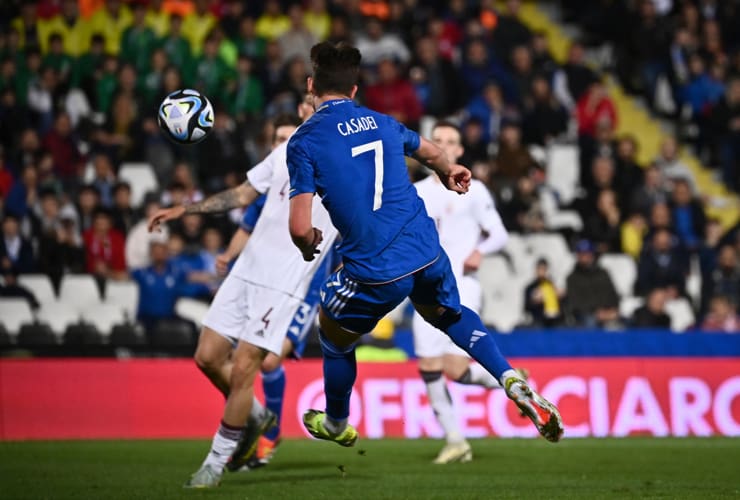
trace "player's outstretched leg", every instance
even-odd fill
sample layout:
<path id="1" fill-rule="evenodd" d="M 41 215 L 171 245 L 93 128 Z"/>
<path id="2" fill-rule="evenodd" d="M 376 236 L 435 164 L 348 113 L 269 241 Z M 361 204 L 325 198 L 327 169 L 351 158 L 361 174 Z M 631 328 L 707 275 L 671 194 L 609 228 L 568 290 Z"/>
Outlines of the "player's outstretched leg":
<path id="1" fill-rule="evenodd" d="M 354 345 L 343 349 L 336 346 L 320 332 L 319 336 L 323 355 L 324 388 L 326 397 L 326 411 L 308 410 L 303 417 L 304 425 L 311 435 L 318 439 L 333 441 L 343 446 L 353 446 L 359 437 L 355 428 L 348 424 L 350 398 L 357 371 Z"/>
<path id="2" fill-rule="evenodd" d="M 226 464 L 226 468 L 232 472 L 240 469 L 249 462 L 255 456 L 259 440 L 263 435 L 277 425 L 277 417 L 272 411 L 262 405 L 255 396 L 247 423 L 237 445 Z"/>
<path id="3" fill-rule="evenodd" d="M 563 432 L 563 426 L 562 419 L 556 407 L 537 394 L 529 386 L 510 365 L 503 356 L 493 338 L 488 332 L 478 315 L 467 307 L 462 306 L 460 315 L 454 319 L 449 315 L 439 319 L 436 326 L 446 332 L 455 343 L 464 350 L 487 370 L 496 376 L 506 391 L 508 397 L 513 400 L 524 414 L 530 418 L 542 436 L 552 442 L 558 442 Z"/>

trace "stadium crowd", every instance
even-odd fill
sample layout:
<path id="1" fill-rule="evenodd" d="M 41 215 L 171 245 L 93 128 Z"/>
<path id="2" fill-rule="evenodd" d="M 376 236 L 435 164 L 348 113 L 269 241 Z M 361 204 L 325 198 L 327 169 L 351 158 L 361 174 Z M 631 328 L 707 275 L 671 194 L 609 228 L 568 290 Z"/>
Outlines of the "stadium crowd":
<path id="1" fill-rule="evenodd" d="M 182 296 L 208 301 L 219 284 L 215 262 L 240 220 L 241 212 L 208 218 L 189 214 L 163 234 L 146 232 L 146 215 L 159 207 L 193 201 L 243 181 L 245 171 L 269 152 L 274 116 L 294 112 L 305 91 L 309 48 L 320 39 L 354 43 L 364 54 L 360 101 L 419 130 L 430 117 L 459 122 L 466 154 L 462 160 L 492 192 L 507 229 L 522 236 L 549 231 L 543 211 L 544 197 L 552 192 L 539 149 L 560 143 L 578 143 L 580 174 L 576 199 L 561 208 L 577 211 L 583 228 L 563 231 L 577 258 L 563 288 L 551 279 L 548 260 L 537 261 L 535 279 L 524 289 L 527 324 L 540 326 L 669 327 L 665 301 L 687 296 L 686 283 L 692 261 L 698 262 L 702 280 L 700 297 L 692 303 L 698 328 L 738 332 L 737 304 L 740 298 L 740 232 L 737 226 L 728 232 L 705 215 L 701 194 L 689 169 L 678 159 L 678 141 L 668 137 L 651 165 L 637 163 L 638 137 L 614 134 L 619 117 L 600 75 L 586 64 L 584 46 L 574 42 L 563 65 L 552 59 L 545 34 L 531 31 L 519 18 L 520 1 L 508 0 L 500 11 L 491 2 L 383 0 L 281 2 L 122 0 L 43 0 L 36 2 L 4 2 L 0 10 L 0 265 L 4 277 L 0 295 L 33 296 L 16 283 L 18 274 L 43 273 L 58 287 L 64 273 L 89 273 L 101 282 L 135 279 L 140 288 L 139 319 L 147 324 L 175 315 L 175 301 Z M 669 1 L 587 2 L 573 13 L 588 31 L 614 44 L 620 55 L 616 73 L 633 89 L 653 96 L 659 75 L 667 76 L 675 100 L 691 107 L 691 119 L 700 127 L 694 144 L 709 151 L 730 189 L 738 190 L 740 151 L 740 41 L 730 26 L 738 26 L 737 2 Z M 199 88 L 214 103 L 215 123 L 211 136 L 195 148 L 168 143 L 156 124 L 157 105 L 166 94 L 183 87 Z M 620 314 L 620 297 L 608 273 L 598 265 L 599 254 L 625 253 L 637 262 L 636 294 L 647 299 L 629 318 Z M 133 162 L 151 164 L 160 189 L 148 193 L 137 207 L 131 184 L 118 175 L 122 165 Z M 638 29 L 617 30 L 605 3 Z M 424 175 L 413 164 L 411 176 Z"/>

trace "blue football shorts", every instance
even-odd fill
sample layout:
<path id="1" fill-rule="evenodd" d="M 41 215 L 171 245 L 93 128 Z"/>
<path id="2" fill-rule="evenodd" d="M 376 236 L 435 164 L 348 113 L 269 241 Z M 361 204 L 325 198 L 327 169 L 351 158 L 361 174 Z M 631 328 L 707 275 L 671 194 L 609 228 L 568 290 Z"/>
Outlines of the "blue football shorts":
<path id="1" fill-rule="evenodd" d="M 382 318 L 391 311 L 408 296 L 414 304 L 425 305 L 440 305 L 457 312 L 461 307 L 456 281 L 445 251 L 440 251 L 439 257 L 429 265 L 414 273 L 386 284 L 372 285 L 360 283 L 348 276 L 343 267 L 331 274 L 321 288 L 321 305 L 325 313 L 345 329 L 358 334 L 369 333 Z"/>

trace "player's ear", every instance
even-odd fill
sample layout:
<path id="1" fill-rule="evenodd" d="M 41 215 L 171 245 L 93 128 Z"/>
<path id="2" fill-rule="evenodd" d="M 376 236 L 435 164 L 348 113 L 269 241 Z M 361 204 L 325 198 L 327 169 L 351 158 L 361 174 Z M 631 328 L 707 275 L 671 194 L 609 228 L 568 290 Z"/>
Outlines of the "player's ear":
<path id="1" fill-rule="evenodd" d="M 308 93 L 313 95 L 314 94 L 313 85 L 313 78 L 310 76 L 308 76 L 307 79 L 307 91 Z"/>
<path id="2" fill-rule="evenodd" d="M 352 99 L 354 99 L 356 94 L 358 90 L 358 86 L 357 85 L 353 85 L 352 89 L 349 96 Z"/>

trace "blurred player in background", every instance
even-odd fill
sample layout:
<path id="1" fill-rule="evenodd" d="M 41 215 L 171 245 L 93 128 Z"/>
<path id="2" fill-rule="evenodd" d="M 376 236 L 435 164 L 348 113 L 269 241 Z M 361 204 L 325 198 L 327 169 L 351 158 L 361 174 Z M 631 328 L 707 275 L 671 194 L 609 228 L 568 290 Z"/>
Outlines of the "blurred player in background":
<path id="1" fill-rule="evenodd" d="M 447 189 L 433 172 L 426 178 L 414 184 L 418 194 L 424 202 L 428 215 L 435 221 L 441 246 L 448 255 L 458 287 L 461 303 L 478 313 L 481 305 L 481 287 L 476 275 L 483 256 L 500 250 L 508 241 L 508 234 L 495 207 L 491 194 L 481 182 L 472 179 L 467 195 L 463 196 Z M 466 462 L 472 459 L 472 449 L 460 430 L 444 374 L 447 378 L 463 384 L 481 385 L 487 388 L 502 388 L 497 379 L 477 363 L 471 363 L 467 353 L 454 344 L 448 336 L 424 320 L 416 311 L 413 320 L 414 349 L 417 356 L 420 374 L 426 385 L 429 401 L 444 431 L 447 443 L 435 459 L 434 463 Z M 450 162 L 456 163 L 464 152 L 459 129 L 451 122 L 437 122 L 432 131 L 432 141 L 443 150 Z"/>
<path id="2" fill-rule="evenodd" d="M 242 250 L 233 268 L 220 287 L 203 322 L 204 326 L 196 356 L 199 365 L 214 384 L 227 398 L 221 424 L 213 439 L 211 449 L 201 466 L 184 486 L 192 488 L 207 488 L 219 486 L 226 463 L 232 471 L 241 468 L 256 450 L 259 437 L 276 424 L 275 414 L 262 406 L 254 396 L 253 386 L 256 376 L 269 352 L 280 358 L 284 355 L 286 333 L 303 302 L 313 276 L 321 263 L 324 254 L 310 263 L 303 262 L 291 245 L 287 228 L 289 209 L 288 187 L 289 181 L 286 165 L 286 143 L 278 146 L 259 164 L 247 172 L 247 180 L 238 187 L 224 191 L 198 203 L 157 211 L 148 223 L 152 230 L 164 222 L 178 218 L 187 213 L 216 213 L 250 205 L 261 194 L 268 193 L 263 210 L 247 245 Z M 331 246 L 336 234 L 328 215 L 317 200 L 312 211 L 326 235 L 326 246 Z M 232 339 L 239 339 L 236 348 L 232 350 Z"/>
<path id="3" fill-rule="evenodd" d="M 324 42 L 312 47 L 313 74 L 308 79 L 308 89 L 314 96 L 315 115 L 297 130 L 288 143 L 287 158 L 290 177 L 290 235 L 306 261 L 315 259 L 318 245 L 322 242 L 322 230 L 313 224 L 312 207 L 318 193 L 342 239 L 337 249 L 344 266 L 332 274 L 321 289 L 320 336 L 323 358 L 326 411 L 310 410 L 303 415 L 304 425 L 314 437 L 335 442 L 343 446 L 353 446 L 359 437 L 356 429 L 348 423 L 350 397 L 356 376 L 355 346 L 362 335 L 371 331 L 378 321 L 408 296 L 424 318 L 447 335 L 500 381 L 507 394 L 532 421 L 540 433 L 549 441 L 559 441 L 563 431 L 562 421 L 556 407 L 534 392 L 506 360 L 476 313 L 461 304 L 450 261 L 440 245 L 434 224 L 408 177 L 404 155 L 412 155 L 437 173 L 446 189 L 462 194 L 469 190 L 471 172 L 463 166 L 450 163 L 444 151 L 390 117 L 354 104 L 361 56 L 358 50 L 347 45 Z"/>

